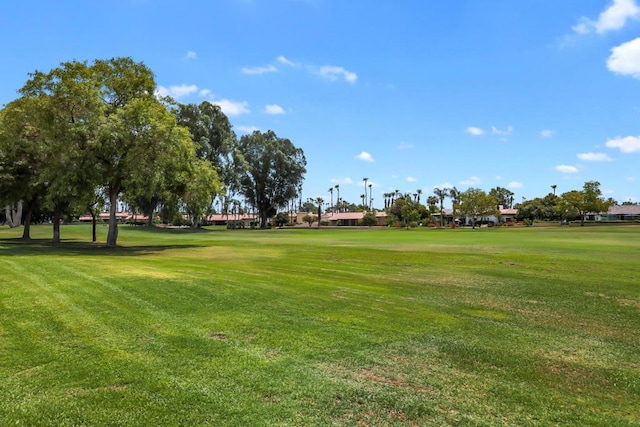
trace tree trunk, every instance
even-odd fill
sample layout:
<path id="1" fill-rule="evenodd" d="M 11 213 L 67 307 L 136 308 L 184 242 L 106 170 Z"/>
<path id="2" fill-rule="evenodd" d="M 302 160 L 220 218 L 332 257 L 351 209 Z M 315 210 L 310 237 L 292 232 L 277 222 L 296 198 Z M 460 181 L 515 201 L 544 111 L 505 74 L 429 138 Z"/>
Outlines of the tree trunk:
<path id="1" fill-rule="evenodd" d="M 13 206 L 7 205 L 5 207 L 5 211 L 6 219 L 10 228 L 14 228 L 21 225 L 22 218 L 23 202 L 19 201 L 13 210 Z"/>
<path id="2" fill-rule="evenodd" d="M 110 207 L 109 214 L 109 220 L 107 240 L 107 247 L 114 247 L 117 245 L 118 229 L 117 219 L 116 215 L 117 209 L 117 197 L 119 192 L 114 189 L 110 189 L 109 194 Z"/>
<path id="3" fill-rule="evenodd" d="M 97 240 L 97 216 L 94 210 L 92 208 L 90 211 L 92 218 L 92 241 L 94 244 Z"/>
<path id="4" fill-rule="evenodd" d="M 262 210 L 261 212 L 260 210 L 260 223 L 261 221 L 260 228 L 262 229 L 266 229 L 267 227 L 267 219 L 266 210 Z"/>
<path id="5" fill-rule="evenodd" d="M 27 203 L 27 210 L 25 216 L 23 232 L 22 239 L 25 240 L 30 240 L 30 230 L 32 214 L 35 206 L 35 200 L 32 200 Z"/>
<path id="6" fill-rule="evenodd" d="M 53 221 L 53 238 L 52 242 L 55 244 L 59 244 L 61 240 L 60 237 L 60 229 L 61 213 L 59 208 L 55 208 L 54 210 Z"/>

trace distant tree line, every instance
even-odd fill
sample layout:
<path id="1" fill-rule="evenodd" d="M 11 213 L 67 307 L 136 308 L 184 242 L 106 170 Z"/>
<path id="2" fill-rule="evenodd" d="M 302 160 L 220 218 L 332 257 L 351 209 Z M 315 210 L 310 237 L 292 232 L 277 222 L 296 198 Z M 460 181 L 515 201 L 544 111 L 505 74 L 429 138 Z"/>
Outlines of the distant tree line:
<path id="1" fill-rule="evenodd" d="M 53 223 L 53 242 L 60 242 L 60 224 L 66 218 L 89 213 L 94 219 L 94 242 L 96 216 L 105 208 L 109 209 L 108 246 L 116 246 L 118 232 L 117 209 L 119 201 L 147 216 L 150 224 L 158 211 L 168 221 L 179 220 L 186 214 L 192 226 L 197 226 L 216 205 L 222 214 L 239 205 L 238 197 L 243 196 L 246 208 L 255 210 L 264 228 L 268 218 L 299 195 L 306 168 L 304 153 L 287 139 L 280 138 L 272 131 L 254 133 L 237 138 L 227 118 L 218 106 L 208 103 L 182 105 L 169 98 L 158 98 L 153 72 L 146 66 L 127 57 L 89 62 L 68 61 L 48 72 L 34 71 L 19 92 L 20 97 L 0 109 L 0 206 L 4 206 L 6 221 L 10 225 L 24 225 L 23 238 L 30 238 L 30 223 L 49 220 Z"/>
<path id="2" fill-rule="evenodd" d="M 462 192 L 454 188 L 434 188 L 433 195 L 427 197 L 426 206 L 420 203 L 420 192 L 403 194 L 398 191 L 384 194 L 386 210 L 391 223 L 399 223 L 407 227 L 418 222 L 432 221 L 437 216 L 441 226 L 446 225 L 443 205 L 446 198 L 450 198 L 452 202 L 452 218 L 464 217 L 470 218 L 474 227 L 477 221 L 492 216 L 500 217 L 500 209 L 517 208 L 515 220 L 526 220 L 531 222 L 535 220 L 568 221 L 579 219 L 583 226 L 588 213 L 598 213 L 607 211 L 609 207 L 617 204 L 613 198 L 604 199 L 600 187 L 600 183 L 596 181 L 587 181 L 580 190 L 572 190 L 559 195 L 554 194 L 556 186 L 552 186 L 554 192 L 540 198 L 525 200 L 521 203 L 514 203 L 514 193 L 506 188 L 496 187 L 487 192 L 477 188 L 470 188 Z"/>

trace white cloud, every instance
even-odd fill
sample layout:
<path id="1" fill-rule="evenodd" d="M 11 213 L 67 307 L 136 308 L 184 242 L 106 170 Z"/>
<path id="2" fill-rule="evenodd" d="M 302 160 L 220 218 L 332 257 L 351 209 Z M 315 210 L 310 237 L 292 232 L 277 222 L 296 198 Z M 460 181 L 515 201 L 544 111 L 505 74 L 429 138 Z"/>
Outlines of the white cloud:
<path id="1" fill-rule="evenodd" d="M 608 59 L 607 64 L 607 68 L 614 73 L 624 75 L 629 75 L 635 78 L 640 78 L 640 38 L 635 39 L 622 44 L 616 47 L 612 48 L 612 53 Z"/>
<path id="2" fill-rule="evenodd" d="M 594 31 L 601 34 L 614 30 L 618 30 L 624 27 L 628 19 L 636 19 L 640 14 L 640 9 L 634 0 L 615 0 L 607 9 L 600 13 L 598 19 L 594 21 L 585 17 L 581 18 L 579 23 L 572 27 L 573 31 L 578 34 L 586 34 Z"/>
<path id="3" fill-rule="evenodd" d="M 640 152 L 640 137 L 629 136 L 622 138 L 620 137 L 613 139 L 608 140 L 605 145 L 610 148 L 618 148 L 621 152 L 625 153 L 629 153 Z"/>
<path id="4" fill-rule="evenodd" d="M 497 128 L 494 126 L 491 127 L 492 131 L 492 134 L 497 135 L 503 136 L 507 136 L 511 134 L 513 130 L 513 128 L 512 126 L 508 126 L 506 130 L 501 130 Z"/>
<path id="5" fill-rule="evenodd" d="M 208 89 L 201 89 L 199 93 L 200 96 L 209 98 L 213 99 L 214 97 L 214 95 L 212 91 Z"/>
<path id="6" fill-rule="evenodd" d="M 415 178 L 411 176 L 410 176 L 406 178 L 406 181 L 412 183 L 417 181 L 416 178 Z"/>
<path id="7" fill-rule="evenodd" d="M 548 138 L 554 135 L 555 132 L 553 130 L 545 129 L 540 132 L 540 135 L 545 138 Z"/>
<path id="8" fill-rule="evenodd" d="M 344 184 L 346 185 L 353 184 L 353 180 L 349 177 L 345 177 L 343 178 L 331 178 L 330 182 L 336 184 Z"/>
<path id="9" fill-rule="evenodd" d="M 226 115 L 230 116 L 234 116 L 249 113 L 248 104 L 246 101 L 240 101 L 238 102 L 225 99 L 221 99 L 223 100 L 213 101 L 214 104 L 219 105 L 222 110 Z"/>
<path id="10" fill-rule="evenodd" d="M 486 132 L 482 129 L 477 127 L 476 127 L 471 126 L 467 127 L 465 131 L 470 134 L 475 136 L 479 136 L 484 134 Z"/>
<path id="11" fill-rule="evenodd" d="M 612 161 L 612 159 L 605 153 L 597 153 L 590 152 L 586 153 L 581 153 L 577 154 L 577 156 L 580 160 L 591 161 Z"/>
<path id="12" fill-rule="evenodd" d="M 473 176 L 468 179 L 461 181 L 460 184 L 469 186 L 482 184 L 481 183 L 481 178 L 480 178 L 476 176 Z"/>
<path id="13" fill-rule="evenodd" d="M 254 75 L 258 75 L 278 71 L 277 67 L 274 67 L 276 66 L 269 64 L 271 65 L 260 67 L 245 67 L 240 70 L 245 74 Z"/>
<path id="14" fill-rule="evenodd" d="M 573 166 L 567 165 L 557 165 L 559 166 L 555 166 L 555 170 L 556 170 L 563 173 L 575 173 L 579 172 L 579 169 Z"/>
<path id="15" fill-rule="evenodd" d="M 177 100 L 181 98 L 189 95 L 198 91 L 198 87 L 195 85 L 188 85 L 185 84 L 181 85 L 173 85 L 168 87 L 162 86 L 158 86 L 156 92 L 156 96 L 164 97 L 169 96 Z"/>
<path id="16" fill-rule="evenodd" d="M 403 141 L 402 141 L 398 144 L 397 149 L 400 150 L 405 150 L 410 149 L 414 147 L 414 145 Z"/>
<path id="17" fill-rule="evenodd" d="M 291 66 L 295 66 L 298 64 L 296 64 L 285 57 L 283 56 L 278 56 L 277 59 L 278 62 L 285 65 Z"/>
<path id="18" fill-rule="evenodd" d="M 522 188 L 524 185 L 520 182 L 516 181 L 512 181 L 506 186 L 509 188 L 515 188 L 513 189 Z"/>
<path id="19" fill-rule="evenodd" d="M 266 114 L 275 115 L 285 114 L 285 110 L 280 106 L 276 104 L 270 104 L 265 106 L 264 111 Z"/>
<path id="20" fill-rule="evenodd" d="M 185 56 L 186 59 L 197 59 L 197 53 L 194 51 L 187 51 L 187 52 Z"/>
<path id="21" fill-rule="evenodd" d="M 450 189 L 454 187 L 453 185 L 447 182 L 444 183 L 439 185 L 437 185 L 433 186 L 433 189 L 437 188 L 442 189 Z"/>
<path id="22" fill-rule="evenodd" d="M 374 160 L 371 155 L 371 154 L 365 151 L 364 151 L 354 157 L 360 160 L 368 162 L 374 162 Z"/>
<path id="23" fill-rule="evenodd" d="M 233 127 L 241 133 L 250 134 L 254 132 L 259 130 L 257 127 L 253 126 L 235 126 L 237 127 Z"/>
<path id="24" fill-rule="evenodd" d="M 348 71 L 342 67 L 338 66 L 322 66 L 319 70 L 319 74 L 326 79 L 334 81 L 342 78 L 347 82 L 352 84 L 356 82 L 357 78 L 357 74 L 353 72 Z"/>

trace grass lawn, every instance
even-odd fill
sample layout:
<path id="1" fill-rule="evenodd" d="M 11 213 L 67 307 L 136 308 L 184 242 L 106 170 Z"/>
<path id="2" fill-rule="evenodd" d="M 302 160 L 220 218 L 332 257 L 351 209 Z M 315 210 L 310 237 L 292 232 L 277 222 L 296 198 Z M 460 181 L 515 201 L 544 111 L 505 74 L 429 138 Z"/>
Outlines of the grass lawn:
<path id="1" fill-rule="evenodd" d="M 0 229 L 0 425 L 50 426 L 101 425 L 212 425 L 216 426 L 329 425 L 594 425 L 611 426 L 640 425 L 640 226 L 447 230 L 356 229 L 208 230 L 197 232 L 121 227 L 117 250 L 90 243 L 90 226 L 71 225 L 62 227 L 63 244 L 51 246 L 51 226 L 35 226 L 32 242 L 20 242 L 21 229 Z M 104 243 L 107 227 L 100 227 L 100 238 Z"/>

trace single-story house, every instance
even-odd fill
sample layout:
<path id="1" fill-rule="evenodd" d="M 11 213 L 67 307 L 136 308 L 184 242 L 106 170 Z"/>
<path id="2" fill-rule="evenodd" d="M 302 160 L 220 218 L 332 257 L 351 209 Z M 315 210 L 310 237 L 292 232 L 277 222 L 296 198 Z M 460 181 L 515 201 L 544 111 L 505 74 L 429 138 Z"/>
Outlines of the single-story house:
<path id="1" fill-rule="evenodd" d="M 356 226 L 360 225 L 360 222 L 366 213 L 367 212 L 339 212 L 337 213 L 329 213 L 323 216 L 322 220 L 328 222 L 332 226 Z M 382 211 L 374 211 L 374 213 L 378 222 L 378 225 L 387 225 L 387 216 L 386 212 Z"/>
<path id="2" fill-rule="evenodd" d="M 116 212 L 116 218 L 118 222 L 125 222 L 134 216 L 134 214 L 127 212 Z M 108 222 L 110 216 L 109 212 L 100 212 L 96 218 L 97 222 Z M 92 215 L 83 215 L 78 218 L 79 222 L 92 222 Z M 136 217 L 140 219 L 140 216 Z"/>
<path id="3" fill-rule="evenodd" d="M 250 227 L 252 222 L 256 222 L 260 221 L 259 217 L 255 214 L 241 214 L 243 215 L 235 214 L 212 214 L 214 215 L 209 215 L 206 219 L 207 222 L 213 225 L 227 225 L 227 221 L 242 221 L 245 227 Z"/>
<path id="4" fill-rule="evenodd" d="M 640 220 L 640 205 L 617 205 L 615 206 L 611 206 L 606 214 L 601 214 L 599 219 L 606 220 L 618 220 L 622 221 L 633 220 Z"/>

